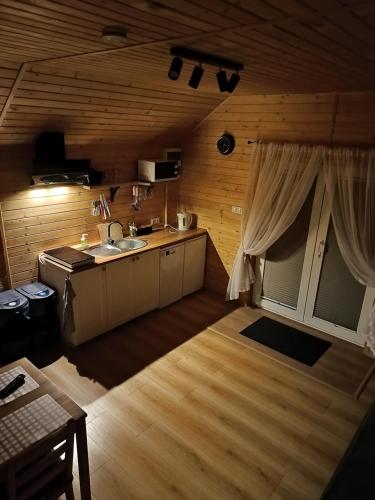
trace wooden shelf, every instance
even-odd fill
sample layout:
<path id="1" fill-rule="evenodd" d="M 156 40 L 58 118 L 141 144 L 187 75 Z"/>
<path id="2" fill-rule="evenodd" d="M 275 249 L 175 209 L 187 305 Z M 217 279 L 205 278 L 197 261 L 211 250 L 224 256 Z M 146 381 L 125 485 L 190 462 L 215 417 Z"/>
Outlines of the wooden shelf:
<path id="1" fill-rule="evenodd" d="M 106 184 L 91 186 L 86 186 L 84 185 L 80 186 L 84 189 L 89 190 L 106 190 L 116 186 L 123 187 L 128 187 L 136 185 L 139 186 L 150 186 L 153 184 L 149 182 L 137 181 L 133 181 L 131 182 L 122 183 L 120 182 L 106 183 Z"/>

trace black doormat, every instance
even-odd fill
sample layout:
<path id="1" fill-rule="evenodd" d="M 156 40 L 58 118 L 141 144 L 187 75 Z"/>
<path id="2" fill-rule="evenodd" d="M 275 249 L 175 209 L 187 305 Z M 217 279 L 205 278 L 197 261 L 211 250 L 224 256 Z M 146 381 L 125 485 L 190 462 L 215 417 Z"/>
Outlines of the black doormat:
<path id="1" fill-rule="evenodd" d="M 250 325 L 240 332 L 243 335 L 307 365 L 313 366 L 332 344 L 331 343 L 266 317 L 262 317 L 254 323 Z"/>

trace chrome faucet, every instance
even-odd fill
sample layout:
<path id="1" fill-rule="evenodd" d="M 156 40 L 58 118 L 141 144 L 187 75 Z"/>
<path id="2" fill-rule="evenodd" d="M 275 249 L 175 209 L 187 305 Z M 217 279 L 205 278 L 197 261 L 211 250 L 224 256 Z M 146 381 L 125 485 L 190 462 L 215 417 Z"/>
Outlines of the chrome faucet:
<path id="1" fill-rule="evenodd" d="M 111 237 L 110 230 L 112 225 L 115 224 L 119 224 L 123 230 L 123 225 L 118 221 L 113 221 L 108 224 L 108 233 L 107 244 L 112 245 L 113 245 L 114 241 Z"/>

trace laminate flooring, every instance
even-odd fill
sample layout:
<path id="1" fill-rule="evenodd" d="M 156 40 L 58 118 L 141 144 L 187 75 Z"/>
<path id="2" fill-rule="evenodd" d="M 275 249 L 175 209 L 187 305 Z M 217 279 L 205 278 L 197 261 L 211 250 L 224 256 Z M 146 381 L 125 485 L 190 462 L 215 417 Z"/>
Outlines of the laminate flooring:
<path id="1" fill-rule="evenodd" d="M 75 350 L 62 355 L 43 368 L 46 374 L 86 409 L 92 492 L 95 500 L 182 500 L 227 500 L 246 499 L 269 500 L 313 500 L 318 499 L 375 395 L 375 381 L 371 381 L 359 401 L 342 391 L 223 334 L 223 328 L 233 329 L 235 314 L 233 307 L 211 292 L 201 291 L 163 310 L 148 314 Z M 328 360 L 334 372 L 337 359 L 333 356 Z"/>

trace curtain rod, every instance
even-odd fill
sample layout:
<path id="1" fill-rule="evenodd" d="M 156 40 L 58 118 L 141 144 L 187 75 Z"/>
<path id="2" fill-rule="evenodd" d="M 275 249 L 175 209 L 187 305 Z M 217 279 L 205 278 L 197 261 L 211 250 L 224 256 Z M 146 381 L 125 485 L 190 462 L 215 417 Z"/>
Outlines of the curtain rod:
<path id="1" fill-rule="evenodd" d="M 344 144 L 321 144 L 309 143 L 287 142 L 274 141 L 268 142 L 261 140 L 263 139 L 251 140 L 251 139 L 247 141 L 247 144 L 272 144 L 296 144 L 300 146 L 324 146 L 329 148 L 327 149 L 348 148 L 355 149 L 359 150 L 363 152 L 367 152 L 370 150 L 375 149 L 375 145 L 366 145 Z"/>

